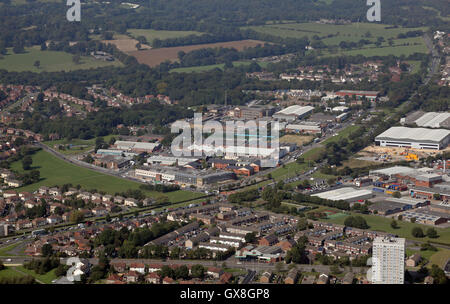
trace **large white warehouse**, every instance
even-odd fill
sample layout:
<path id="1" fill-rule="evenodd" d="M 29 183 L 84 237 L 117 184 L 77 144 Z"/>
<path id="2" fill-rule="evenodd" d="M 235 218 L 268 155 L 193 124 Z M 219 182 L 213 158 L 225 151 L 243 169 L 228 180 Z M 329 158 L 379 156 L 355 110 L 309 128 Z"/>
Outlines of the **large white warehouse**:
<path id="1" fill-rule="evenodd" d="M 450 141 L 450 130 L 440 129 L 414 128 L 402 127 L 392 127 L 376 137 L 375 140 L 376 145 L 387 147 L 402 147 L 420 149 L 429 149 L 438 150 L 446 148 Z"/>

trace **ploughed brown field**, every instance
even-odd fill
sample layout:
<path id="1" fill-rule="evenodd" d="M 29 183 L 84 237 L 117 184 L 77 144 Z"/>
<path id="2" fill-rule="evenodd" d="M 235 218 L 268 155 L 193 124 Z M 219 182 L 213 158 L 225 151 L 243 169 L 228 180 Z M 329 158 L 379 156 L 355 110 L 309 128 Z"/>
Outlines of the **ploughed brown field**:
<path id="1" fill-rule="evenodd" d="M 218 43 L 202 44 L 174 47 L 153 49 L 147 50 L 136 51 L 132 51 L 126 52 L 130 55 L 133 56 L 137 59 L 139 63 L 147 65 L 151 67 L 157 66 L 167 60 L 172 61 L 178 61 L 178 54 L 181 50 L 187 53 L 191 51 L 206 48 L 234 48 L 239 51 L 242 51 L 244 48 L 255 47 L 259 45 L 263 46 L 265 42 L 256 40 L 243 40 L 241 41 L 235 41 Z"/>

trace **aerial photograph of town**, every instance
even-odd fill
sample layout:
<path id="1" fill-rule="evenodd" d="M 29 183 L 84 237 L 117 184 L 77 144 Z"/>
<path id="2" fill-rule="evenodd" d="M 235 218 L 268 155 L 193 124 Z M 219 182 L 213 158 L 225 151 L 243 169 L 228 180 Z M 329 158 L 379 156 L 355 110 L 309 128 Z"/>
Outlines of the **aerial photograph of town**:
<path id="1" fill-rule="evenodd" d="M 354 285 L 351 290 L 375 285 L 445 285 L 450 284 L 450 6 L 449 0 L 135 0 L 131 2 L 83 0 L 0 0 L 0 287 L 13 285 L 95 289 L 99 285 L 124 285 L 128 288 L 178 290 L 177 299 L 217 302 L 222 299 L 271 299 L 277 303 L 270 289 L 317 288 L 310 285 Z"/>

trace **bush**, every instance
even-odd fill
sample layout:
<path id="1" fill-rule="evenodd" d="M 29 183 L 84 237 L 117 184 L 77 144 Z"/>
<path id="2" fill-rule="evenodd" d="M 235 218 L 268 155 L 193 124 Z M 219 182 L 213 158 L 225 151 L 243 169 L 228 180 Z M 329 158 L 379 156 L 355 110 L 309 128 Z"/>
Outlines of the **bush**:
<path id="1" fill-rule="evenodd" d="M 417 238 L 421 238 L 425 236 L 423 232 L 422 228 L 418 227 L 414 227 L 411 232 L 412 236 Z"/>
<path id="2" fill-rule="evenodd" d="M 428 230 L 427 228 L 426 235 L 430 238 L 437 238 L 438 236 L 437 231 L 433 228 L 429 228 Z"/>

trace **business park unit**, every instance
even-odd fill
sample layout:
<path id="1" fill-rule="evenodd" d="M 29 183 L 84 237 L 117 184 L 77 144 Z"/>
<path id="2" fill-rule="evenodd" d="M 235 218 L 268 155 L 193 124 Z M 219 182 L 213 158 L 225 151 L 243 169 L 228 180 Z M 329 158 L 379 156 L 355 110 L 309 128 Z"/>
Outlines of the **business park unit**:
<path id="1" fill-rule="evenodd" d="M 430 204 L 430 201 L 422 199 L 404 198 L 390 198 L 388 197 L 374 203 L 367 208 L 373 213 L 375 213 L 386 216 L 396 213 L 413 209 L 426 206 Z"/>
<path id="2" fill-rule="evenodd" d="M 421 111 L 417 111 L 400 120 L 400 124 L 415 124 L 419 127 L 438 128 L 450 128 L 450 113 L 446 112 L 428 112 L 426 113 Z"/>
<path id="3" fill-rule="evenodd" d="M 336 201 L 343 200 L 349 202 L 354 202 L 369 199 L 373 197 L 373 194 L 371 190 L 366 190 L 356 189 L 349 187 L 345 187 L 336 189 L 315 194 L 311 195 L 324 199 Z"/>
<path id="4" fill-rule="evenodd" d="M 281 120 L 292 121 L 298 120 L 303 118 L 309 114 L 314 110 L 314 107 L 310 106 L 305 106 L 293 105 L 275 113 L 272 117 L 275 119 Z"/>
<path id="5" fill-rule="evenodd" d="M 375 138 L 375 144 L 379 146 L 388 147 L 399 147 L 419 149 L 425 149 L 440 150 L 446 148 L 450 141 L 450 130 L 440 129 L 414 128 L 402 127 L 392 127 Z"/>

